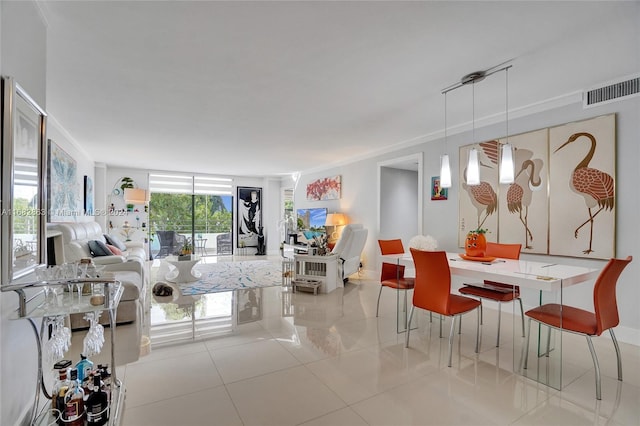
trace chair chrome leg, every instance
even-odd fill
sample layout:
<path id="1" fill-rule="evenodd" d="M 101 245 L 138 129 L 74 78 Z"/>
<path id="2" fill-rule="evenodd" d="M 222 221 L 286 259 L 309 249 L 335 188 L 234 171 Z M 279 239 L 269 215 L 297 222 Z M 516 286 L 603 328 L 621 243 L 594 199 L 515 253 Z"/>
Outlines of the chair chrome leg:
<path id="1" fill-rule="evenodd" d="M 450 332 L 449 337 L 448 359 L 448 367 L 452 367 L 452 352 L 453 340 L 455 325 L 456 320 L 456 316 L 452 316 Z"/>
<path id="2" fill-rule="evenodd" d="M 442 330 L 442 324 L 444 319 L 443 315 L 440 314 L 439 317 L 440 321 L 439 326 L 439 337 L 441 338 L 443 337 Z"/>
<path id="3" fill-rule="evenodd" d="M 530 336 L 531 323 L 532 319 L 530 318 L 529 318 L 527 327 L 527 331 L 525 339 L 526 339 L 525 345 L 523 346 L 525 353 L 524 352 L 523 370 L 526 370 L 528 365 L 529 346 Z"/>
<path id="4" fill-rule="evenodd" d="M 500 345 L 500 340 L 501 320 L 501 303 L 502 302 L 498 301 L 498 319 L 497 334 L 496 347 L 499 347 Z"/>
<path id="5" fill-rule="evenodd" d="M 520 298 L 518 298 L 519 303 L 520 307 L 521 315 L 522 335 L 522 337 L 525 337 L 525 323 L 523 307 L 522 299 Z"/>
<path id="6" fill-rule="evenodd" d="M 611 327 L 609 330 L 615 349 L 617 357 L 618 376 L 618 380 L 621 381 L 623 380 L 622 375 L 622 366 L 621 355 L 618 343 L 613 330 Z"/>
<path id="7" fill-rule="evenodd" d="M 595 370 L 596 388 L 596 399 L 601 401 L 601 378 L 599 365 L 597 357 L 592 341 L 591 337 L 587 335 L 586 337 L 590 352 L 591 352 Z"/>
<path id="8" fill-rule="evenodd" d="M 408 348 L 409 346 L 410 331 L 411 327 L 410 326 L 412 319 L 413 314 L 414 312 L 415 306 L 412 306 L 410 312 L 408 322 L 408 326 L 406 330 L 405 348 Z"/>
<path id="9" fill-rule="evenodd" d="M 381 284 L 378 297 L 377 302 L 376 317 L 378 317 L 379 307 L 380 300 L 381 294 L 383 287 Z"/>
<path id="10" fill-rule="evenodd" d="M 547 342 L 546 351 L 545 356 L 548 357 L 550 356 L 550 352 L 551 348 L 550 344 L 551 342 L 551 334 L 553 330 L 550 326 L 548 327 Z"/>

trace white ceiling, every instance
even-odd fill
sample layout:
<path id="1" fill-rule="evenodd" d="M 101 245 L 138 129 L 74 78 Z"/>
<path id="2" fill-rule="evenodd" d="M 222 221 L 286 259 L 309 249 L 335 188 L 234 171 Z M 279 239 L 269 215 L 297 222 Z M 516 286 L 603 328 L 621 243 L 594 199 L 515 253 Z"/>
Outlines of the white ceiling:
<path id="1" fill-rule="evenodd" d="M 509 105 L 514 110 L 638 71 L 638 2 L 382 2 L 106 1 L 41 1 L 42 9 L 48 24 L 47 111 L 94 160 L 114 166 L 239 175 L 268 176 L 320 168 L 440 134 L 444 121 L 442 89 L 458 81 L 463 75 L 511 60 L 513 67 L 509 73 Z M 505 84 L 499 73 L 476 85 L 476 118 L 504 112 Z M 471 121 L 471 94 L 467 86 L 448 95 L 448 125 Z"/>

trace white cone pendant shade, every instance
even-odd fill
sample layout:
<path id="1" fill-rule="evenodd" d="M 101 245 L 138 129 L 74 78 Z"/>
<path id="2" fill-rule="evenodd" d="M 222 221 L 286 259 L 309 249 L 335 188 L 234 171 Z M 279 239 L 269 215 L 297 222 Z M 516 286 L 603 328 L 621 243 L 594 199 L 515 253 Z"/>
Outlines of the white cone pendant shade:
<path id="1" fill-rule="evenodd" d="M 500 163 L 499 176 L 499 180 L 501 184 L 510 184 L 514 182 L 514 168 L 513 149 L 511 145 L 507 143 L 502 146 Z"/>
<path id="2" fill-rule="evenodd" d="M 480 184 L 480 173 L 479 166 L 478 153 L 476 148 L 472 148 L 469 152 L 468 157 L 468 163 L 467 168 L 466 179 L 467 185 L 471 186 Z"/>
<path id="3" fill-rule="evenodd" d="M 451 176 L 451 172 L 448 153 L 441 156 L 440 182 L 440 188 L 450 188 L 452 183 Z"/>

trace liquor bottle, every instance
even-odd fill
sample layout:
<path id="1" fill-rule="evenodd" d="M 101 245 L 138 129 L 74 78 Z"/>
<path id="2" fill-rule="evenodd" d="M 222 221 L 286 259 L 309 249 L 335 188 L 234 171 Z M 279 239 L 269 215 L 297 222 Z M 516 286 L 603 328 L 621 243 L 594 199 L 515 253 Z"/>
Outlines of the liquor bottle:
<path id="1" fill-rule="evenodd" d="M 87 425 L 91 425 L 100 426 L 105 424 L 108 420 L 109 410 L 108 411 L 109 404 L 107 395 L 101 388 L 101 379 L 99 375 L 95 375 L 94 378 L 93 387 L 92 391 L 86 400 L 85 404 L 87 415 L 86 414 Z"/>
<path id="2" fill-rule="evenodd" d="M 98 367 L 102 381 L 102 389 L 107 395 L 109 401 L 111 401 L 111 383 L 112 385 L 111 375 L 109 369 L 108 364 L 101 365 L 101 363 Z"/>
<path id="3" fill-rule="evenodd" d="M 78 376 L 78 380 L 81 384 L 89 374 L 93 368 L 93 362 L 88 359 L 84 354 L 80 354 L 81 359 L 76 365 L 77 372 Z"/>
<path id="4" fill-rule="evenodd" d="M 64 397 L 70 386 L 70 382 L 68 378 L 69 370 L 67 367 L 58 369 L 58 377 L 55 381 L 52 390 L 52 407 L 54 416 L 57 417 L 63 413 L 65 409 Z M 63 424 L 62 420 L 58 420 L 59 425 Z"/>
<path id="5" fill-rule="evenodd" d="M 63 424 L 67 426 L 84 426 L 84 416 L 85 412 L 84 401 L 84 392 L 77 379 L 77 369 L 71 369 L 70 374 L 70 386 L 65 395 L 64 396 L 64 403 L 65 407 L 62 416 Z"/>

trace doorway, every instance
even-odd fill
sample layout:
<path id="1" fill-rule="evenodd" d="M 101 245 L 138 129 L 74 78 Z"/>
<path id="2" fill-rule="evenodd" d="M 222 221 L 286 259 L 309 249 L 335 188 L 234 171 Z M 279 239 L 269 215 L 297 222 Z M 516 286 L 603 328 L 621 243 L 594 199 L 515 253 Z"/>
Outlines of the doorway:
<path id="1" fill-rule="evenodd" d="M 423 153 L 418 153 L 393 159 L 378 163 L 378 239 L 390 239 L 401 238 L 406 248 L 410 240 L 413 236 L 422 234 L 423 224 Z"/>

